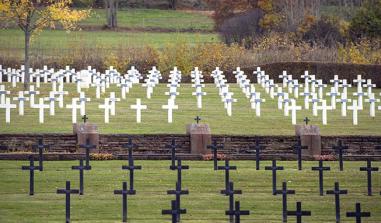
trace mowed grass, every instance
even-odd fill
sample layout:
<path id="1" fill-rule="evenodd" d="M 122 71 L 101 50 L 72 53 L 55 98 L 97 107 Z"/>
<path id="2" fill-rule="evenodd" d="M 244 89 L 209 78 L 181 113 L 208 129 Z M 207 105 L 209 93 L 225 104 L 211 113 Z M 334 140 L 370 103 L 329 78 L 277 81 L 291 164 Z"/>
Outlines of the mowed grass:
<path id="1" fill-rule="evenodd" d="M 60 30 L 45 30 L 40 35 L 36 36 L 32 42 L 31 49 L 32 54 L 38 53 L 39 56 L 50 54 L 58 56 L 74 49 L 95 49 L 93 48 L 114 50 L 126 48 L 138 48 L 147 46 L 158 47 L 162 47 L 168 44 L 174 44 L 178 42 L 191 44 L 212 42 L 216 42 L 220 41 L 217 34 L 189 33 L 171 32 L 173 33 L 155 32 L 121 32 L 99 31 L 76 31 L 68 32 Z M 24 36 L 20 29 L 0 29 L 0 52 L 4 55 L 11 57 L 19 54 L 21 57 L 24 49 Z"/>
<path id="2" fill-rule="evenodd" d="M 256 117 L 255 110 L 250 109 L 250 103 L 237 84 L 231 83 L 230 88 L 238 102 L 233 104 L 233 117 L 228 116 L 218 93 L 218 89 L 212 84 L 207 84 L 204 90 L 207 94 L 203 99 L 203 109 L 198 109 L 196 105 L 196 97 L 191 95 L 194 90 L 189 84 L 182 84 L 178 90 L 180 94 L 175 100 L 180 109 L 173 111 L 173 123 L 167 123 L 167 110 L 161 109 L 162 105 L 167 104 L 168 96 L 164 95 L 168 89 L 165 84 L 160 84 L 155 88 L 151 99 L 146 99 L 146 89 L 140 85 L 134 85 L 126 99 L 116 103 L 116 116 L 111 116 L 109 125 L 104 123 L 104 110 L 98 108 L 99 105 L 104 103 L 104 97 L 108 97 L 110 92 L 116 92 L 117 97 L 121 97 L 119 87 L 112 85 L 100 99 L 95 99 L 95 88 L 82 89 L 91 100 L 85 108 L 90 122 L 97 125 L 100 133 L 105 134 L 125 133 L 132 134 L 185 134 L 186 125 L 194 122 L 195 116 L 200 115 L 203 123 L 208 123 L 213 134 L 254 135 L 295 135 L 295 129 L 291 122 L 291 112 L 289 117 L 283 116 L 283 111 L 277 109 L 277 99 L 271 99 L 259 85 L 255 87 L 267 101 L 261 105 L 261 117 Z M 38 109 L 30 109 L 28 101 L 24 116 L 19 116 L 17 108 L 12 110 L 10 124 L 5 124 L 5 110 L 0 108 L 0 133 L 72 133 L 71 109 L 59 108 L 56 102 L 56 116 L 49 116 L 49 109 L 45 109 L 45 124 L 38 124 Z M 335 111 L 328 111 L 328 125 L 322 126 L 321 111 L 318 117 L 313 117 L 311 108 L 297 112 L 297 124 L 303 124 L 303 119 L 307 116 L 311 119 L 311 123 L 320 127 L 322 135 L 380 135 L 381 112 L 377 110 L 375 119 L 369 116 L 369 103 L 364 103 L 364 110 L 359 111 L 359 126 L 352 125 L 352 112 L 348 111 L 347 117 L 341 117 L 340 104 Z M 136 110 L 129 109 L 131 105 L 136 103 L 136 98 L 142 98 L 142 104 L 148 105 L 148 109 L 142 111 L 142 123 L 136 124 Z M 78 96 L 75 84 L 65 84 L 65 90 L 70 92 L 65 98 L 65 104 L 71 103 L 71 99 Z M 37 97 L 47 97 L 52 86 L 48 83 L 40 88 L 41 94 Z M 21 83 L 14 89 L 7 83 L 6 88 L 12 91 L 12 96 L 16 96 L 22 88 Z M 297 105 L 304 105 L 304 97 L 299 97 Z M 381 89 L 375 89 L 374 91 L 378 96 Z M 354 90 L 352 87 L 348 92 L 350 96 Z M 78 122 L 81 121 L 78 110 Z"/>
<path id="3" fill-rule="evenodd" d="M 56 194 L 56 189 L 65 187 L 65 181 L 70 180 L 72 188 L 79 188 L 79 175 L 77 170 L 71 170 L 71 165 L 77 165 L 79 161 L 52 161 L 44 163 L 44 172 L 35 172 L 35 196 L 29 196 L 29 172 L 20 170 L 22 165 L 27 165 L 29 161 L 0 161 L 0 173 L 2 177 L 0 184 L 0 222 L 5 223 L 18 222 L 62 222 L 65 218 L 65 196 Z M 121 169 L 121 165 L 126 165 L 126 161 L 91 161 L 92 171 L 85 171 L 85 192 L 83 196 L 71 195 L 71 216 L 73 222 L 120 222 L 122 203 L 120 195 L 114 195 L 113 190 L 122 188 L 122 182 L 128 180 L 128 172 Z M 187 209 L 187 214 L 182 215 L 182 222 L 205 222 L 222 223 L 228 220 L 225 211 L 228 207 L 228 198 L 220 194 L 220 190 L 224 188 L 224 171 L 213 171 L 212 161 L 184 161 L 182 165 L 189 165 L 191 169 L 183 171 L 183 188 L 189 190 L 189 195 L 182 196 L 181 205 Z M 169 170 L 170 161 L 136 161 L 135 165 L 141 165 L 143 169 L 135 172 L 135 188 L 138 193 L 134 196 L 128 196 L 128 222 L 170 222 L 170 216 L 161 215 L 161 209 L 170 209 L 170 201 L 174 199 L 174 195 L 167 195 L 165 191 L 175 189 L 176 172 Z M 237 166 L 237 171 L 231 171 L 230 180 L 234 182 L 234 187 L 243 191 L 243 195 L 236 195 L 235 200 L 241 201 L 241 210 L 251 210 L 251 215 L 242 217 L 242 222 L 260 223 L 267 222 L 281 222 L 282 204 L 282 196 L 272 196 L 272 179 L 271 171 L 265 171 L 263 167 L 271 165 L 269 161 L 261 162 L 261 170 L 256 171 L 254 161 L 232 161 L 231 165 Z M 354 222 L 354 218 L 346 218 L 345 213 L 349 211 L 354 211 L 356 202 L 360 202 L 362 210 L 371 212 L 371 217 L 364 220 L 364 222 L 381 222 L 381 201 L 379 193 L 381 188 L 381 172 L 373 173 L 373 186 L 374 196 L 367 196 L 366 172 L 359 172 L 359 167 L 366 166 L 365 162 L 349 162 L 345 162 L 344 172 L 338 171 L 338 162 L 325 162 L 324 166 L 331 166 L 331 171 L 324 173 L 324 191 L 333 189 L 334 182 L 339 181 L 341 189 L 348 189 L 348 195 L 341 195 L 341 210 L 342 222 Z M 334 197 L 330 195 L 319 196 L 318 181 L 318 171 L 311 171 L 311 166 L 317 166 L 317 162 L 304 162 L 302 171 L 297 171 L 297 165 L 295 161 L 281 161 L 276 164 L 286 167 L 284 171 L 278 171 L 278 189 L 283 180 L 287 180 L 288 188 L 295 190 L 297 194 L 288 196 L 288 202 L 289 210 L 295 210 L 295 201 L 301 201 L 303 210 L 308 210 L 312 212 L 312 217 L 303 217 L 303 222 L 335 222 L 335 212 Z M 381 162 L 373 162 L 373 166 L 380 166 Z M 295 222 L 295 217 L 289 217 L 289 222 Z"/>
<path id="4" fill-rule="evenodd" d="M 118 26 L 124 28 L 147 28 L 179 30 L 194 30 L 213 31 L 214 27 L 214 22 L 212 18 L 208 16 L 204 13 L 196 12 L 189 12 L 170 10 L 148 9 L 122 9 L 117 12 Z M 85 26 L 103 26 L 106 22 L 106 13 L 104 9 L 93 9 L 90 17 L 80 23 L 80 25 Z"/>

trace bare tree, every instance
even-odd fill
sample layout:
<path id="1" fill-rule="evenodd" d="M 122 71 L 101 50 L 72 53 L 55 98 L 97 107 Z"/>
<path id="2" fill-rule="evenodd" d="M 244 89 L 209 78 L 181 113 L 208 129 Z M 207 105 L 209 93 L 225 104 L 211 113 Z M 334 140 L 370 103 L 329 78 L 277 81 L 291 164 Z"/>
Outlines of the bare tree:
<path id="1" fill-rule="evenodd" d="M 107 27 L 110 28 L 116 28 L 117 26 L 117 12 L 118 8 L 119 0 L 104 0 L 106 13 L 107 19 Z"/>

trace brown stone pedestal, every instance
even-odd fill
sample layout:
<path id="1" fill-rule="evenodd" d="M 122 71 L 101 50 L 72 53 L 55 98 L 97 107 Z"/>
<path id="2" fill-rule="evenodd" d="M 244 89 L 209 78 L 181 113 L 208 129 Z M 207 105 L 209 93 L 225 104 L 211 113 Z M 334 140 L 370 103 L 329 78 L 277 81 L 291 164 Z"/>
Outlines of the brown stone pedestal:
<path id="1" fill-rule="evenodd" d="M 206 124 L 189 124 L 191 125 L 187 125 L 187 131 L 186 131 L 190 136 L 191 155 L 192 154 L 206 154 L 210 152 L 207 148 L 207 146 L 211 144 L 211 132 L 209 126 Z"/>
<path id="2" fill-rule="evenodd" d="M 89 139 L 90 144 L 95 145 L 98 147 L 99 143 L 99 134 L 97 126 L 95 124 L 87 123 L 83 123 L 79 124 L 73 124 L 73 131 L 77 136 L 77 143 L 78 145 L 82 145 L 86 144 L 87 139 Z"/>
<path id="3" fill-rule="evenodd" d="M 311 157 L 316 156 L 320 156 L 321 154 L 321 139 L 320 130 L 318 126 L 310 125 L 296 125 L 295 128 L 296 135 L 300 137 L 302 146 L 308 146 L 308 149 L 302 150 L 302 155 L 305 156 L 309 156 Z"/>

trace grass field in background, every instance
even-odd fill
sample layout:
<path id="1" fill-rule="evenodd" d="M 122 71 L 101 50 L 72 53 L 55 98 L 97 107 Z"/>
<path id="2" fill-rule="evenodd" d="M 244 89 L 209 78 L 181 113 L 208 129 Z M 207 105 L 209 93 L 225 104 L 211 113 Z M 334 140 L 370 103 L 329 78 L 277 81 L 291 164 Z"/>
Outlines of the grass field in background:
<path id="1" fill-rule="evenodd" d="M 170 44 L 176 44 L 177 42 L 193 44 L 199 43 L 216 42 L 220 41 L 217 34 L 189 33 L 181 33 L 177 32 L 171 33 L 149 32 L 122 32 L 100 31 L 78 31 L 68 32 L 60 30 L 50 30 L 48 31 L 44 31 L 39 35 L 34 38 L 31 47 L 31 53 L 33 54 L 38 53 L 39 56 L 44 56 L 45 54 L 58 56 L 74 49 L 84 49 L 88 48 L 92 49 L 101 48 L 106 49 L 137 48 L 146 46 L 161 47 Z M 20 29 L 2 29 L 0 32 L 0 53 L 5 56 L 13 57 L 18 54 L 22 57 L 24 48 L 24 36 Z"/>
<path id="2" fill-rule="evenodd" d="M 179 30 L 194 30 L 213 31 L 214 27 L 214 22 L 212 18 L 202 13 L 196 12 L 189 12 L 170 10 L 148 9 L 122 9 L 117 12 L 118 27 L 125 28 L 147 28 Z M 104 9 L 93 9 L 90 17 L 80 23 L 80 25 L 89 26 L 103 26 L 106 22 L 106 13 Z"/>
<path id="3" fill-rule="evenodd" d="M 95 99 L 95 88 L 82 89 L 91 100 L 86 107 L 86 112 L 89 117 L 89 121 L 98 125 L 100 133 L 156 134 L 161 133 L 185 133 L 186 125 L 192 123 L 195 116 L 200 115 L 203 123 L 208 123 L 213 134 L 254 135 L 295 135 L 294 127 L 291 123 L 291 112 L 289 117 L 283 117 L 283 111 L 277 109 L 277 99 L 271 99 L 260 86 L 255 87 L 267 101 L 261 105 L 261 117 L 255 117 L 255 110 L 250 109 L 250 103 L 237 84 L 230 84 L 230 88 L 238 102 L 233 104 L 233 116 L 229 118 L 218 94 L 218 89 L 212 84 L 208 84 L 204 90 L 208 94 L 203 99 L 203 107 L 200 111 L 196 105 L 196 97 L 191 95 L 194 90 L 189 84 L 182 84 L 178 90 L 180 94 L 175 100 L 180 109 L 173 111 L 173 124 L 167 123 L 167 110 L 161 109 L 162 105 L 167 104 L 168 97 L 164 93 L 169 90 L 163 83 L 154 88 L 152 99 L 146 99 L 146 89 L 138 85 L 134 85 L 126 99 L 116 104 L 116 116 L 111 116 L 109 125 L 104 123 L 104 110 L 98 108 L 99 104 L 104 103 L 104 96 L 108 97 L 110 92 L 116 92 L 117 97 L 120 97 L 120 91 L 118 87 L 112 85 L 100 99 Z M 352 112 L 348 111 L 348 117 L 341 117 L 339 103 L 335 111 L 328 111 L 328 125 L 323 127 L 321 119 L 321 111 L 318 117 L 313 117 L 311 110 L 297 111 L 297 122 L 302 125 L 304 117 L 308 116 L 312 120 L 311 123 L 320 127 L 322 135 L 380 135 L 381 111 L 376 111 L 376 118 L 369 117 L 369 104 L 364 102 L 364 110 L 359 112 L 359 126 L 352 125 Z M 11 124 L 5 124 L 5 110 L 0 108 L 0 133 L 72 133 L 71 114 L 71 109 L 58 109 L 56 102 L 56 116 L 49 116 L 49 109 L 45 110 L 45 124 L 38 124 L 38 109 L 32 109 L 28 106 L 23 117 L 18 116 L 18 109 L 12 109 Z M 136 98 L 142 98 L 142 104 L 148 105 L 148 109 L 142 111 L 142 123 L 136 124 L 136 110 L 130 109 L 130 105 L 136 103 Z M 75 84 L 65 84 L 65 90 L 71 93 L 65 97 L 65 104 L 71 103 L 71 97 L 78 97 Z M 45 98 L 52 85 L 48 84 L 39 89 Z M 8 83 L 6 89 L 11 90 L 14 97 L 23 85 L 19 84 L 17 89 L 12 89 Z M 304 98 L 300 97 L 297 104 L 304 105 Z M 381 89 L 375 89 L 374 91 L 378 96 Z M 349 89 L 348 94 L 352 95 L 353 89 Z M 77 121 L 81 121 L 80 116 Z"/>
<path id="4" fill-rule="evenodd" d="M 79 175 L 77 170 L 71 170 L 71 165 L 78 165 L 78 161 L 52 161 L 44 163 L 44 172 L 35 172 L 35 196 L 29 196 L 29 172 L 20 170 L 22 165 L 27 165 L 29 161 L 0 161 L 0 174 L 3 178 L 0 182 L 0 222 L 4 223 L 23 222 L 33 223 L 42 222 L 63 222 L 65 218 L 65 195 L 56 194 L 57 188 L 65 188 L 65 181 L 70 180 L 72 188 L 79 188 Z M 128 180 L 128 172 L 121 169 L 121 165 L 126 165 L 126 161 L 91 161 L 92 171 L 85 171 L 85 192 L 83 196 L 71 195 L 71 216 L 73 222 L 121 222 L 122 199 L 120 195 L 114 195 L 113 190 L 122 188 L 122 182 Z M 224 171 L 213 171 L 213 165 L 211 161 L 184 161 L 182 165 L 189 165 L 191 169 L 183 171 L 183 188 L 190 190 L 188 195 L 182 196 L 181 205 L 187 209 L 187 214 L 182 215 L 182 222 L 193 223 L 199 222 L 222 223 L 229 221 L 224 211 L 228 209 L 228 197 L 220 195 L 220 190 L 224 188 Z M 137 195 L 128 197 L 128 222 L 150 223 L 155 222 L 170 222 L 170 216 L 161 214 L 161 209 L 170 209 L 170 201 L 174 199 L 174 195 L 167 195 L 165 191 L 175 189 L 176 172 L 169 170 L 170 161 L 136 161 L 135 165 L 142 165 L 142 170 L 135 171 L 135 187 Z M 265 171 L 263 167 L 271 165 L 270 161 L 261 162 L 261 170 L 256 171 L 254 161 L 231 161 L 231 165 L 237 166 L 237 170 L 230 173 L 230 178 L 234 183 L 234 187 L 243 191 L 243 195 L 236 195 L 235 199 L 241 201 L 241 210 L 251 210 L 251 216 L 242 216 L 241 222 L 259 223 L 268 222 L 281 223 L 282 203 L 281 195 L 273 196 L 271 171 Z M 374 196 L 367 196 L 366 172 L 359 172 L 359 167 L 366 166 L 366 162 L 344 162 L 344 172 L 338 171 L 338 162 L 325 162 L 324 166 L 331 166 L 331 171 L 324 173 L 324 191 L 333 189 L 334 181 L 340 182 L 340 189 L 348 189 L 348 195 L 341 195 L 341 210 L 342 222 L 354 222 L 354 219 L 345 217 L 346 212 L 355 210 L 355 203 L 360 201 L 362 211 L 371 211 L 371 217 L 364 219 L 364 222 L 381 222 L 381 176 L 380 172 L 373 173 L 373 186 Z M 330 195 L 319 196 L 318 181 L 318 171 L 311 171 L 311 166 L 317 166 L 317 162 L 304 162 L 302 171 L 297 171 L 297 163 L 293 161 L 279 161 L 277 165 L 284 166 L 286 170 L 278 171 L 278 189 L 283 181 L 287 179 L 288 189 L 296 190 L 296 195 L 288 195 L 288 202 L 289 210 L 295 210 L 296 201 L 301 201 L 303 210 L 308 210 L 312 212 L 312 217 L 303 217 L 303 222 L 319 223 L 324 222 L 335 222 L 335 213 L 334 196 Z M 288 217 L 289 222 L 295 222 L 295 217 Z M 373 162 L 373 166 L 380 166 L 381 162 Z"/>

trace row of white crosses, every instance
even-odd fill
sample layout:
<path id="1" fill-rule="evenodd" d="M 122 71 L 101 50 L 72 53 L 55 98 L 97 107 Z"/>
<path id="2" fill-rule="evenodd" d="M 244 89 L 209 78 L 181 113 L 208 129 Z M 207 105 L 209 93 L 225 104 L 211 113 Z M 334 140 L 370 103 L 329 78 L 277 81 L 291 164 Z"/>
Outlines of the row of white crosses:
<path id="1" fill-rule="evenodd" d="M 229 84 L 227 84 L 227 80 L 225 79 L 225 75 L 223 75 L 223 71 L 220 70 L 219 67 L 215 67 L 217 68 L 213 71 L 212 72 L 211 76 L 213 77 L 214 81 L 214 83 L 218 89 L 221 100 L 224 104 L 224 108 L 226 109 L 227 113 L 228 116 L 232 116 L 232 106 L 233 102 L 237 102 L 237 99 L 235 99 L 232 97 L 234 94 L 234 93 L 229 91 Z"/>
<path id="2" fill-rule="evenodd" d="M 173 110 L 177 110 L 178 109 L 178 105 L 175 104 L 175 100 L 177 95 L 179 95 L 179 92 L 177 92 L 177 88 L 180 87 L 181 77 L 181 71 L 178 70 L 177 67 L 174 67 L 174 68 L 170 73 L 168 81 L 167 87 L 169 87 L 169 91 L 164 93 L 169 96 L 169 97 L 168 101 L 166 105 L 162 105 L 162 109 L 164 109 L 168 110 L 167 115 L 168 124 L 169 123 L 173 123 Z"/>
<path id="3" fill-rule="evenodd" d="M 197 107 L 198 109 L 202 109 L 202 97 L 206 95 L 207 93 L 202 91 L 205 86 L 204 81 L 202 73 L 203 72 L 199 70 L 198 67 L 194 67 L 196 68 L 192 71 L 191 72 L 191 77 L 192 87 L 195 88 L 195 91 L 191 93 L 193 94 L 191 95 L 196 96 L 197 103 Z"/>
<path id="4" fill-rule="evenodd" d="M 265 102 L 265 99 L 262 99 L 261 96 L 260 92 L 256 92 L 255 87 L 254 85 L 250 83 L 250 79 L 247 78 L 247 75 L 244 74 L 244 71 L 241 70 L 240 67 L 236 67 L 238 68 L 232 73 L 234 74 L 238 84 L 242 91 L 245 95 L 250 101 L 251 107 L 251 109 L 254 109 L 257 117 L 261 117 L 261 103 Z M 273 96 L 273 91 L 272 94 Z"/>
<path id="5" fill-rule="evenodd" d="M 160 79 L 162 79 L 162 77 L 160 71 L 156 69 L 155 65 L 148 73 L 147 77 L 144 81 L 144 83 L 142 86 L 147 88 L 146 91 L 146 95 L 147 99 L 151 99 L 151 95 L 153 94 L 154 87 L 158 84 L 159 84 Z"/>

